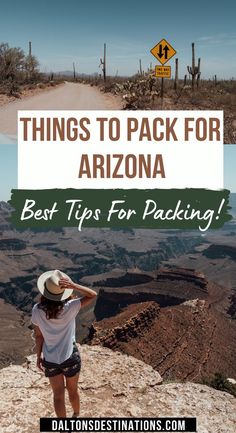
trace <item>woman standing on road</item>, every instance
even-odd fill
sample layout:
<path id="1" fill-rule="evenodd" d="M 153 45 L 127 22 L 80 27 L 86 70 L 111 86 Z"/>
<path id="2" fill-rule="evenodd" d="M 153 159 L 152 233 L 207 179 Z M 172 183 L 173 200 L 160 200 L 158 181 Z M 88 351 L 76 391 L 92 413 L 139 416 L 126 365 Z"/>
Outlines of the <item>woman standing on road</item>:
<path id="1" fill-rule="evenodd" d="M 37 359 L 37 365 L 40 370 L 44 371 L 46 377 L 48 377 L 53 391 L 54 402 L 54 406 L 57 417 L 66 417 L 65 398 L 65 386 L 66 386 L 73 411 L 73 417 L 79 416 L 80 408 L 80 402 L 78 390 L 78 382 L 81 365 L 81 361 L 79 352 L 75 342 L 75 318 L 80 309 L 88 305 L 97 295 L 95 291 L 74 283 L 67 275 L 58 270 L 44 272 L 38 279 L 37 284 L 38 288 L 42 295 L 39 303 L 34 305 L 32 312 L 32 322 L 34 325 Z M 73 290 L 79 291 L 83 296 L 81 299 L 72 297 Z"/>

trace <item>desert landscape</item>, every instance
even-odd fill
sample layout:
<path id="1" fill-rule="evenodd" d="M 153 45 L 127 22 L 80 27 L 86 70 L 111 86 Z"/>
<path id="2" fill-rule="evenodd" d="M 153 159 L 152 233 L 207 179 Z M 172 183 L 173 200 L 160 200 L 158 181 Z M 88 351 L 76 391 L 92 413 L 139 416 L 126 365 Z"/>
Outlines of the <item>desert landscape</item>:
<path id="1" fill-rule="evenodd" d="M 236 144 L 236 87 L 235 80 L 217 82 L 216 86 L 213 80 L 203 80 L 200 87 L 193 91 L 190 84 L 185 84 L 183 80 L 180 80 L 178 89 L 174 89 L 174 80 L 167 80 L 165 96 L 161 99 L 161 83 L 148 73 L 142 76 L 127 77 L 116 79 L 111 77 L 107 79 L 105 85 L 103 80 L 92 77 L 77 77 L 76 82 L 70 77 L 64 77 L 54 81 L 48 81 L 46 76 L 42 83 L 21 86 L 18 95 L 1 94 L 0 87 L 0 134 L 16 135 L 17 127 L 17 110 L 32 109 L 99 109 L 148 110 L 224 110 L 224 144 Z"/>
<path id="2" fill-rule="evenodd" d="M 73 70 L 45 73 L 41 72 L 39 61 L 32 51 L 32 44 L 30 41 L 28 52 L 24 52 L 21 48 L 12 47 L 7 43 L 0 43 L 0 133 L 16 137 L 17 125 L 17 110 L 32 109 L 73 109 L 77 110 L 86 109 L 112 109 L 135 110 L 224 110 L 224 144 L 236 144 L 236 83 L 234 77 L 230 79 L 220 79 L 215 75 L 207 79 L 202 77 L 202 70 L 201 63 L 203 59 L 195 57 L 196 45 L 192 42 L 192 59 L 189 65 L 184 65 L 185 76 L 179 76 L 179 59 L 176 59 L 172 72 L 171 78 L 165 80 L 155 77 L 155 69 L 151 62 L 145 69 L 139 59 L 139 71 L 130 76 L 118 75 L 113 76 L 108 74 L 106 65 L 109 60 L 106 54 L 106 44 L 104 44 L 104 54 L 100 61 L 100 75 L 97 71 L 92 74 L 77 71 L 73 62 Z"/>

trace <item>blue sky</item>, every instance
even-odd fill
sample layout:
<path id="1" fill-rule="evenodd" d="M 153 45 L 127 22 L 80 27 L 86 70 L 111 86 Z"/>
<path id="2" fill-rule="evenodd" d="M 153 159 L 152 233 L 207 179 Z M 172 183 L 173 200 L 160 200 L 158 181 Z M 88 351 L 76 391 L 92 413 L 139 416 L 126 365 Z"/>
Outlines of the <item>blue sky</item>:
<path id="1" fill-rule="evenodd" d="M 236 169 L 235 171 L 236 163 L 236 145 L 225 145 L 224 148 L 224 186 L 232 192 L 236 193 Z"/>
<path id="2" fill-rule="evenodd" d="M 2 200 L 6 201 L 10 199 L 10 192 L 12 188 L 17 188 L 17 145 L 0 145 L 0 171 L 1 175 L 0 190 L 0 201 Z M 235 171 L 236 163 L 236 145 L 224 145 L 224 187 L 228 189 L 232 192 L 236 192 L 236 169 Z"/>
<path id="3" fill-rule="evenodd" d="M 99 72 L 98 66 L 103 47 L 103 42 L 107 42 L 108 66 L 108 73 L 112 75 L 116 74 L 117 70 L 120 75 L 130 75 L 137 71 L 139 58 L 141 58 L 145 69 L 151 62 L 157 63 L 149 51 L 157 42 L 164 37 L 171 43 L 176 50 L 180 66 L 180 75 L 184 75 L 186 71 L 186 65 L 191 63 L 191 42 L 196 42 L 196 57 L 202 57 L 202 76 L 206 78 L 211 77 L 215 74 L 220 78 L 230 78 L 236 75 L 236 58 L 235 54 L 236 42 L 236 28 L 235 24 L 236 8 L 236 0 L 225 0 L 225 2 L 200 0 L 193 2 L 182 0 L 178 2 L 171 0 L 167 1 L 149 0 L 140 2 L 136 0 L 120 0 L 116 2 L 109 0 L 91 1 L 71 0 L 41 0 L 37 2 L 30 0 L 13 0 L 8 2 L 1 2 L 0 27 L 0 41 L 7 42 L 12 46 L 19 46 L 26 50 L 28 49 L 28 41 L 32 40 L 33 52 L 39 60 L 42 71 L 49 71 L 71 70 L 73 61 L 79 71 L 88 73 Z"/>
<path id="4" fill-rule="evenodd" d="M 17 145 L 13 145 L 8 144 L 4 145 L 0 144 L 0 171 L 1 175 L 0 190 L 0 201 L 5 201 L 9 200 L 10 196 L 10 192 L 12 188 L 17 188 Z"/>

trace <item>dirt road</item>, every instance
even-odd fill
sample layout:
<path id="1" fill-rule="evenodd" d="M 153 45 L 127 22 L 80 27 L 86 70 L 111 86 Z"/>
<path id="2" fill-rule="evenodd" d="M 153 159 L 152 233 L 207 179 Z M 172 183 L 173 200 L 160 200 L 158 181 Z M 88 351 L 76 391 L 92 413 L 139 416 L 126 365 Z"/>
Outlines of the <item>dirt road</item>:
<path id="1" fill-rule="evenodd" d="M 48 91 L 39 94 L 32 97 L 26 98 L 12 102 L 0 108 L 0 133 L 16 136 L 17 132 L 17 110 L 54 110 L 58 109 L 67 110 L 90 110 L 94 109 L 101 110 L 112 109 L 117 110 L 122 108 L 121 100 L 117 97 L 115 97 L 110 94 L 103 94 L 95 87 L 83 84 L 73 83 L 66 82 L 66 83 Z"/>

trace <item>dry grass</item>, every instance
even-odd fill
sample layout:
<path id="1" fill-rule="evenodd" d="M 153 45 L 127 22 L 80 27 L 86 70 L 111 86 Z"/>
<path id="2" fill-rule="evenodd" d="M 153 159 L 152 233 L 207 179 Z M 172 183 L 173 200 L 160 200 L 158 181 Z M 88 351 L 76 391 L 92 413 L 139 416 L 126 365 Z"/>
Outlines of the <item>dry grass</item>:
<path id="1" fill-rule="evenodd" d="M 4 87 L 4 85 L 0 85 L 0 106 L 2 106 L 19 98 L 23 98 L 28 96 L 32 96 L 42 91 L 58 85 L 62 83 L 64 81 L 62 80 L 56 80 L 52 81 L 45 81 L 37 83 L 23 84 L 19 85 L 16 93 L 10 93 L 7 88 Z"/>
<path id="2" fill-rule="evenodd" d="M 168 110 L 224 110 L 224 142 L 227 144 L 236 144 L 236 80 L 220 81 L 215 85 L 214 81 L 206 80 L 200 81 L 199 89 L 192 90 L 190 81 L 185 86 L 182 80 L 179 81 L 177 90 L 174 90 L 174 84 L 173 80 L 165 80 L 165 91 L 163 100 L 160 96 L 161 87 L 160 80 L 149 76 L 137 76 L 129 79 L 125 78 L 108 78 L 107 82 L 104 84 L 102 80 L 97 78 L 88 80 L 93 87 L 95 85 L 100 87 L 101 91 L 111 93 L 122 96 L 124 109 L 130 109 L 134 110 L 138 109 L 151 110 L 161 109 Z"/>

